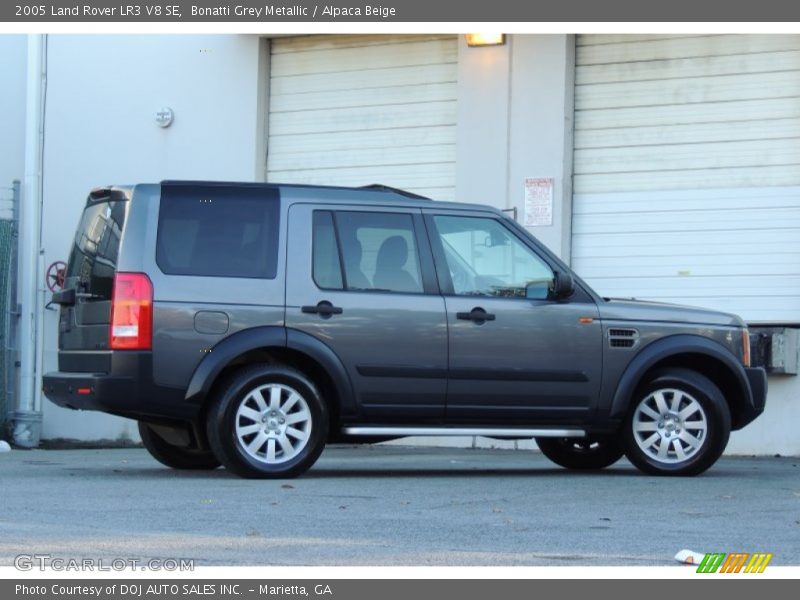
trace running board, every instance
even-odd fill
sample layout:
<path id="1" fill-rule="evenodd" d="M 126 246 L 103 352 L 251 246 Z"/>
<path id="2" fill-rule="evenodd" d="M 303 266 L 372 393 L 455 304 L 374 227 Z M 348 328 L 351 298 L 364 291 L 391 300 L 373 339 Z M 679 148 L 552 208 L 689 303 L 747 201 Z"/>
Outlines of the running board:
<path id="1" fill-rule="evenodd" d="M 484 428 L 442 427 L 381 427 L 359 426 L 347 426 L 342 429 L 343 433 L 355 436 L 477 436 L 530 438 L 537 437 L 586 437 L 586 431 L 577 429 L 530 429 L 508 428 Z"/>

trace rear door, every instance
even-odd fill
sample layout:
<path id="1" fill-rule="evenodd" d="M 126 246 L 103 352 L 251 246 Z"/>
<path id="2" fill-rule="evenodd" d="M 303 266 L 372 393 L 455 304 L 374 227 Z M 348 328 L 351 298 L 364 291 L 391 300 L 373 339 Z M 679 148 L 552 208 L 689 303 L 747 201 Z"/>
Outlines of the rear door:
<path id="1" fill-rule="evenodd" d="M 289 209 L 286 326 L 310 334 L 331 348 L 343 363 L 350 376 L 362 416 L 374 421 L 399 422 L 441 421 L 444 415 L 447 362 L 447 330 L 444 301 L 437 289 L 433 264 L 420 210 L 415 209 L 295 204 Z"/>
<path id="2" fill-rule="evenodd" d="M 78 226 L 71 250 L 65 275 L 64 288 L 76 290 L 76 300 L 74 305 L 61 307 L 59 325 L 59 357 L 61 370 L 83 371 L 107 371 L 108 356 L 103 351 L 108 350 L 111 300 L 114 276 L 116 272 L 121 237 L 130 203 L 124 193 L 115 190 L 100 198 L 89 198 Z M 99 351 L 93 354 L 85 351 Z"/>

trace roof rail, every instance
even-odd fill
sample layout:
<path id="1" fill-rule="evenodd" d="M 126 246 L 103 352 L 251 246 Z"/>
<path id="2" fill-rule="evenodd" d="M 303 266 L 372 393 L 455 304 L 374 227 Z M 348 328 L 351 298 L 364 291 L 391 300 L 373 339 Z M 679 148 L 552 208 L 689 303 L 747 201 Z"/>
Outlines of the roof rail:
<path id="1" fill-rule="evenodd" d="M 236 182 L 214 181 L 192 180 L 167 180 L 160 181 L 161 185 L 187 186 L 194 185 L 221 186 L 262 187 L 305 187 L 310 188 L 333 189 L 352 190 L 357 189 L 391 193 L 413 200 L 418 200 L 433 201 L 431 197 L 424 196 L 402 189 L 382 184 L 375 183 L 358 187 L 309 184 L 267 182 Z"/>
<path id="2" fill-rule="evenodd" d="M 377 191 L 383 191 L 395 193 L 411 199 L 422 200 L 432 200 L 431 198 L 398 188 L 381 184 L 375 183 L 373 184 L 361 186 L 361 189 L 367 189 Z"/>

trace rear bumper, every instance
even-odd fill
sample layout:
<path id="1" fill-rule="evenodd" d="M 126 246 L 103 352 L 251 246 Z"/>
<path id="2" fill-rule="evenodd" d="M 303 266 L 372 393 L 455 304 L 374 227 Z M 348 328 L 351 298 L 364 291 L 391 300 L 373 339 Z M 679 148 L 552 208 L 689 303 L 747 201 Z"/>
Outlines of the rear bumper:
<path id="1" fill-rule="evenodd" d="M 139 420 L 169 419 L 192 420 L 196 415 L 198 407 L 184 402 L 185 390 L 154 385 L 152 377 L 152 356 L 150 352 L 121 351 L 111 353 L 110 372 L 102 373 L 57 371 L 45 374 L 43 378 L 43 394 L 55 404 L 69 409 L 98 411 Z"/>
<path id="2" fill-rule="evenodd" d="M 749 401 L 745 397 L 745 402 L 740 413 L 737 417 L 734 429 L 740 429 L 756 419 L 764 410 L 766 402 L 767 390 L 767 376 L 766 371 L 762 368 L 759 367 L 755 368 L 744 368 L 749 387 L 750 395 Z"/>

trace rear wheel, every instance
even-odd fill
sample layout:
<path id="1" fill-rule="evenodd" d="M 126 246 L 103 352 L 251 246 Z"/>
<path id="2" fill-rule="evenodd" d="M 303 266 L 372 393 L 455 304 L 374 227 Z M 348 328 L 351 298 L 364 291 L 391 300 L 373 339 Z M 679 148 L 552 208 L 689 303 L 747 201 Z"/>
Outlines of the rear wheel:
<path id="1" fill-rule="evenodd" d="M 226 468 L 241 476 L 251 478 L 290 478 L 302 474 L 314 464 L 323 450 L 328 434 L 328 410 L 314 382 L 297 370 L 286 366 L 265 364 L 243 368 L 223 383 L 209 410 L 207 424 L 209 442 L 215 454 Z"/>
<path id="2" fill-rule="evenodd" d="M 216 469 L 221 464 L 211 451 L 206 451 L 178 446 L 170 443 L 158 434 L 158 429 L 144 422 L 138 422 L 138 428 L 143 444 L 152 457 L 164 465 L 175 469 L 190 470 L 207 470 Z"/>
<path id="3" fill-rule="evenodd" d="M 706 470 L 716 462 L 723 452 L 728 442 L 731 426 L 730 410 L 721 391 L 710 379 L 692 370 L 676 368 L 657 372 L 636 394 L 624 428 L 626 455 L 633 464 L 646 473 L 657 475 L 696 475 Z"/>
<path id="4" fill-rule="evenodd" d="M 593 436 L 584 438 L 536 438 L 536 442 L 543 454 L 553 462 L 565 468 L 579 470 L 597 470 L 610 466 L 619 460 L 624 454 L 623 448 L 617 438 L 609 436 Z"/>

